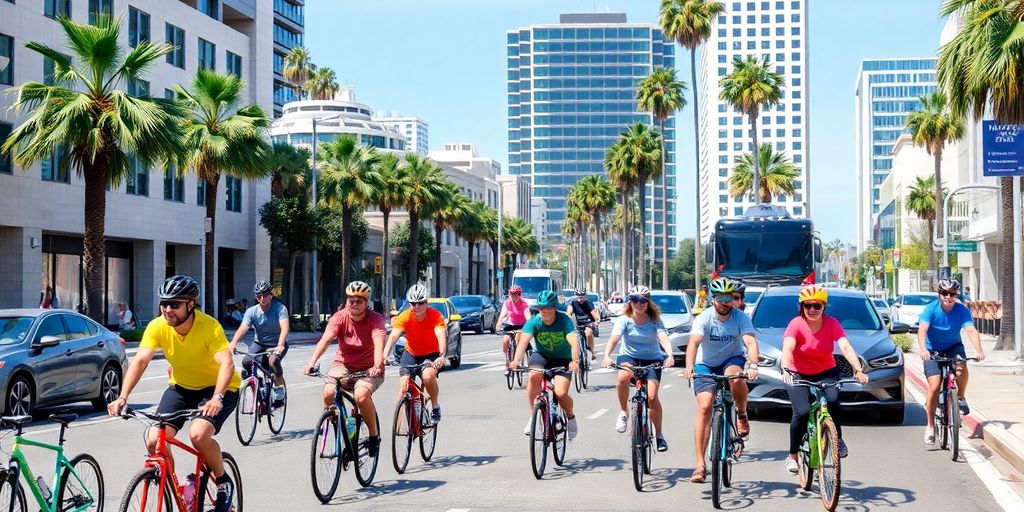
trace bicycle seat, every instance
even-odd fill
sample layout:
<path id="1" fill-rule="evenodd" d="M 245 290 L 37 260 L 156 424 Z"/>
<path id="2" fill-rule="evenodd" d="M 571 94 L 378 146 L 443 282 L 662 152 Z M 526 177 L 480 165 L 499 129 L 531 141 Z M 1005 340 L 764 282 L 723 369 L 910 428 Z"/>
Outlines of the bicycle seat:
<path id="1" fill-rule="evenodd" d="M 24 424 L 31 423 L 32 419 L 33 419 L 31 415 L 19 415 L 15 416 L 6 416 L 0 417 L 0 421 L 10 424 L 16 427 L 20 427 Z"/>
<path id="2" fill-rule="evenodd" d="M 78 414 L 74 413 L 55 413 L 57 414 L 52 414 L 48 417 L 53 421 L 59 423 L 65 426 L 74 421 L 78 419 Z"/>

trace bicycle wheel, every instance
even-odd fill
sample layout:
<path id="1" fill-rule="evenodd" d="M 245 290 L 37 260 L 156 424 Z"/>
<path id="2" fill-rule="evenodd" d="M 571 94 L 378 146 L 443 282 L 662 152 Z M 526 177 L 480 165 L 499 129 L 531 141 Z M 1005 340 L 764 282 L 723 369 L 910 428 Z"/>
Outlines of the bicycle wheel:
<path id="1" fill-rule="evenodd" d="M 717 509 L 721 508 L 722 468 L 723 420 L 722 421 L 723 411 L 717 408 L 712 412 L 711 427 L 711 441 L 709 445 L 709 450 L 708 457 L 711 463 L 711 471 L 712 481 L 711 491 L 713 507 Z"/>
<path id="2" fill-rule="evenodd" d="M 841 464 L 839 454 L 839 437 L 835 425 L 831 419 L 826 419 L 821 422 L 820 443 L 819 487 L 822 504 L 828 511 L 834 511 L 838 505 L 841 483 Z"/>
<path id="3" fill-rule="evenodd" d="M 588 389 L 590 363 L 589 359 L 581 364 L 580 375 L 583 389 Z"/>
<path id="4" fill-rule="evenodd" d="M 77 510 L 102 511 L 104 499 L 104 482 L 102 473 L 99 465 L 95 458 L 87 454 L 79 454 L 70 460 L 63 472 L 60 485 L 57 492 L 57 510 Z M 79 507 L 88 507 L 83 510 Z"/>
<path id="5" fill-rule="evenodd" d="M 947 406 L 948 398 L 950 394 L 948 389 L 942 389 L 940 392 L 940 403 L 936 406 L 934 426 L 934 430 L 940 449 L 944 450 L 947 449 L 949 440 L 948 435 L 949 431 L 947 427 L 948 423 Z"/>
<path id="6" fill-rule="evenodd" d="M 397 473 L 402 474 L 407 467 L 412 449 L 412 445 L 414 438 L 414 433 L 411 427 L 411 423 L 413 419 L 413 415 L 410 409 L 411 399 L 407 398 L 402 398 L 396 407 L 394 415 L 394 420 L 392 432 L 392 458 L 394 467 Z"/>
<path id="7" fill-rule="evenodd" d="M 286 416 L 288 402 L 287 387 L 286 382 L 283 382 L 282 387 L 285 391 L 285 398 L 279 407 L 271 403 L 267 416 L 269 428 L 273 434 L 278 434 L 282 431 Z"/>
<path id="8" fill-rule="evenodd" d="M 420 453 L 424 462 L 429 462 L 434 452 L 436 445 L 437 431 L 438 425 L 433 423 L 429 407 L 430 403 L 421 396 L 420 418 L 418 420 L 420 425 L 419 446 Z"/>
<path id="9" fill-rule="evenodd" d="M 214 510 L 217 506 L 217 484 L 209 469 L 205 465 L 196 491 L 197 511 Z M 243 512 L 243 504 L 242 479 L 237 463 L 229 453 L 222 452 L 225 473 L 230 479 L 233 485 L 233 492 L 230 498 L 231 505 L 229 509 L 233 512 Z"/>
<path id="10" fill-rule="evenodd" d="M 723 487 L 727 488 L 731 487 L 732 479 L 732 464 L 735 451 L 734 447 L 736 442 L 734 435 L 736 431 L 736 412 L 729 403 L 727 415 L 728 419 L 728 423 L 724 426 L 728 427 L 723 433 L 723 442 L 725 445 L 722 454 L 723 459 L 722 464 L 722 481 Z"/>
<path id="11" fill-rule="evenodd" d="M 356 478 L 362 487 L 367 487 L 372 484 L 379 460 L 379 443 L 377 455 L 370 455 L 367 445 L 370 438 L 368 426 L 361 416 L 356 416 L 357 444 L 357 452 L 355 468 Z M 380 424 L 378 414 L 377 418 L 378 438 L 379 440 L 379 434 Z"/>
<path id="12" fill-rule="evenodd" d="M 23 487 L 21 485 L 17 474 L 10 475 L 4 470 L 0 470 L 0 474 L 3 478 L 0 482 L 0 512 L 27 512 L 27 504 L 25 498 Z"/>
<path id="13" fill-rule="evenodd" d="M 513 371 L 508 367 L 515 352 L 515 342 L 511 340 L 505 353 L 505 357 L 506 369 L 505 373 L 508 389 L 512 391 L 516 378 L 516 374 L 519 371 Z"/>
<path id="14" fill-rule="evenodd" d="M 643 416 L 636 401 L 631 401 L 629 409 L 629 422 L 631 433 L 631 462 L 634 485 L 637 491 L 642 492 L 645 466 L 644 431 Z"/>
<path id="15" fill-rule="evenodd" d="M 521 369 L 520 369 L 515 372 L 516 374 L 517 387 L 521 389 L 523 388 L 523 375 L 525 370 Z"/>
<path id="16" fill-rule="evenodd" d="M 960 411 L 957 398 L 955 398 L 957 394 L 955 389 L 949 391 L 946 403 L 946 412 L 949 447 L 952 461 L 958 461 L 959 451 L 959 432 L 961 420 Z"/>
<path id="17" fill-rule="evenodd" d="M 559 408 L 557 414 L 551 423 L 552 447 L 552 452 L 555 463 L 559 466 L 564 465 L 567 446 L 567 418 L 563 409 Z"/>
<path id="18" fill-rule="evenodd" d="M 312 440 L 310 466 L 311 478 L 314 494 L 323 504 L 331 500 L 337 488 L 342 470 L 340 457 L 342 448 L 339 444 L 337 412 L 333 408 L 324 411 L 317 423 Z"/>
<path id="19" fill-rule="evenodd" d="M 248 445 L 253 439 L 259 419 L 259 403 L 256 387 L 252 380 L 246 380 L 239 391 L 239 398 L 235 413 L 236 432 L 239 440 L 242 445 Z"/>
<path id="20" fill-rule="evenodd" d="M 805 439 L 800 450 L 797 455 L 798 473 L 800 488 L 806 491 L 810 490 L 813 484 L 814 474 L 814 469 L 810 467 L 810 457 L 808 452 L 804 451 L 804 447 L 807 445 L 805 434 Z"/>
<path id="21" fill-rule="evenodd" d="M 581 361 L 579 370 L 573 377 L 573 381 L 575 389 L 576 389 L 577 393 L 581 392 L 583 388 L 582 379 L 583 365 Z"/>
<path id="22" fill-rule="evenodd" d="M 533 473 L 536 479 L 541 479 L 543 475 L 546 463 L 547 451 L 549 443 L 548 433 L 546 427 L 547 405 L 545 401 L 539 401 L 534 405 L 533 418 L 531 426 L 530 441 L 530 456 Z"/>
<path id="23" fill-rule="evenodd" d="M 171 480 L 167 480 L 163 492 L 163 504 L 159 504 L 159 496 L 160 478 L 157 468 L 146 468 L 137 473 L 130 481 L 119 507 L 119 512 L 140 512 L 173 511 L 172 499 L 173 493 Z"/>

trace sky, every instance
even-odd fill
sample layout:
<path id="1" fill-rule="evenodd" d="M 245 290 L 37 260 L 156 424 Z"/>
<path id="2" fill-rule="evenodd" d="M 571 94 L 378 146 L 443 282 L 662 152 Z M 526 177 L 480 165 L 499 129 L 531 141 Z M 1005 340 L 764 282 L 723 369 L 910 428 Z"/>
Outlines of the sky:
<path id="1" fill-rule="evenodd" d="M 429 124 L 429 149 L 441 149 L 444 143 L 475 143 L 481 156 L 493 158 L 507 168 L 505 30 L 537 23 L 557 23 L 560 12 L 625 12 L 630 22 L 657 23 L 659 0 L 316 0 L 305 2 L 305 43 L 315 64 L 334 69 L 341 84 L 355 89 L 357 99 L 379 113 L 392 112 L 424 118 Z M 938 17 L 939 0 L 808 0 L 809 91 L 811 212 L 822 240 L 856 240 L 854 93 L 858 66 L 863 59 L 935 56 L 944 20 Z M 677 232 L 680 238 L 693 237 L 695 207 L 692 112 L 680 111 L 678 151 L 679 173 Z M 677 48 L 679 76 L 688 82 L 690 74 L 688 53 Z"/>

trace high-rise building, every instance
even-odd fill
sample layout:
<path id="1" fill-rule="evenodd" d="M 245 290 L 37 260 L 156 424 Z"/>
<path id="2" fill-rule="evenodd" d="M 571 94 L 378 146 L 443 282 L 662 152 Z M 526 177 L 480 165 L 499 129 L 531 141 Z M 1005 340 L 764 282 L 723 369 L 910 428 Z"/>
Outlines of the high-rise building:
<path id="1" fill-rule="evenodd" d="M 781 98 L 777 105 L 762 110 L 757 123 L 759 144 L 771 144 L 773 150 L 785 153 L 800 171 L 793 194 L 774 197 L 773 203 L 787 208 L 793 216 L 802 217 L 808 214 L 810 165 L 808 147 L 809 132 L 808 91 L 807 0 L 743 1 L 725 2 L 726 13 L 718 17 L 708 40 L 701 48 L 699 103 L 701 153 L 700 157 L 701 235 L 706 240 L 718 218 L 741 214 L 756 202 L 752 192 L 745 196 L 730 196 L 728 183 L 736 158 L 753 151 L 753 140 L 750 119 L 720 99 L 719 81 L 733 70 L 732 62 L 736 59 L 767 58 L 773 70 L 783 76 L 784 82 Z"/>
<path id="2" fill-rule="evenodd" d="M 284 78 L 283 71 L 285 58 L 295 46 L 303 46 L 304 32 L 304 0 L 273 0 L 273 33 L 274 107 L 273 114 L 275 118 L 282 114 L 282 108 L 285 103 L 299 99 L 293 85 Z M 233 0 L 225 0 L 225 5 L 242 4 L 252 4 L 252 1 Z M 216 3 L 216 0 L 199 0 L 199 4 L 208 3 Z"/>
<path id="3" fill-rule="evenodd" d="M 649 23 L 629 23 L 624 13 L 595 13 L 591 14 L 562 14 L 558 24 L 536 24 L 507 31 L 508 151 L 510 174 L 530 178 L 534 197 L 545 199 L 547 208 L 543 236 L 561 238 L 561 226 L 566 214 L 566 198 L 569 188 L 586 175 L 604 174 L 603 161 L 605 152 L 631 124 L 640 121 L 656 125 L 651 113 L 637 111 L 634 88 L 657 67 L 675 67 L 674 47 L 657 26 Z M 647 185 L 648 245 L 655 260 L 662 259 L 661 238 L 667 218 L 669 257 L 676 246 L 675 213 L 676 162 L 675 155 L 675 116 L 666 121 L 666 165 L 667 202 L 662 193 L 661 180 Z"/>
<path id="4" fill-rule="evenodd" d="M 873 238 L 873 227 L 880 211 L 880 186 L 892 168 L 894 143 L 905 130 L 905 121 L 909 113 L 921 108 L 919 97 L 933 92 L 937 87 L 935 58 L 902 58 L 898 59 L 872 59 L 863 61 L 858 72 L 855 95 L 856 101 L 855 124 L 857 188 L 857 247 L 862 250 Z"/>
<path id="5" fill-rule="evenodd" d="M 386 114 L 375 117 L 374 120 L 380 122 L 388 124 L 405 136 L 408 142 L 409 151 L 417 153 L 423 156 L 427 156 L 429 151 L 429 140 L 428 136 L 429 128 L 429 124 L 425 120 L 418 117 L 403 116 L 395 114 Z"/>

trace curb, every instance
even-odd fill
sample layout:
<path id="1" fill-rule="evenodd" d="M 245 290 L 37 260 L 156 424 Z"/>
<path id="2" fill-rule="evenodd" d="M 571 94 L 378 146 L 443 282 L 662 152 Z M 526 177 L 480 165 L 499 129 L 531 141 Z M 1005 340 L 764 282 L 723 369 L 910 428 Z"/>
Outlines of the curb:
<path id="1" fill-rule="evenodd" d="M 1005 460 L 1018 471 L 1024 472 L 1024 451 L 1019 440 L 1017 440 L 1004 429 L 993 425 L 988 418 L 973 410 L 969 415 L 962 417 L 962 424 L 961 428 L 967 432 L 970 438 L 980 439 L 993 451 Z M 905 366 L 905 374 L 923 393 L 929 387 L 923 377 Z"/>

